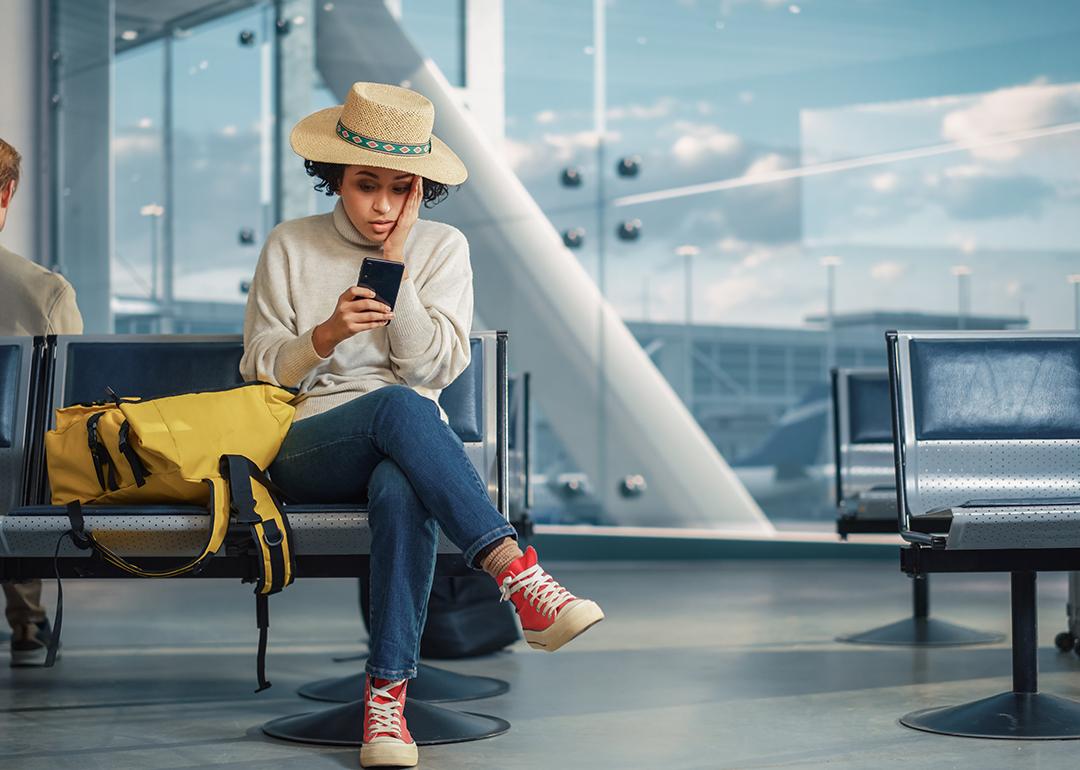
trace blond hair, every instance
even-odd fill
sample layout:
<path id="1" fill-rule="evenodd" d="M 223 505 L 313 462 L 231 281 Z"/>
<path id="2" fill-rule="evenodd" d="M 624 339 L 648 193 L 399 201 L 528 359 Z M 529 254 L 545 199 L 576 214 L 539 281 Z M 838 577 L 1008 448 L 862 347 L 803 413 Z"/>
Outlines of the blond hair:
<path id="1" fill-rule="evenodd" d="M 20 176 L 20 165 L 21 157 L 17 151 L 9 144 L 0 138 L 0 189 L 4 189 L 10 181 L 14 181 L 17 188 Z"/>

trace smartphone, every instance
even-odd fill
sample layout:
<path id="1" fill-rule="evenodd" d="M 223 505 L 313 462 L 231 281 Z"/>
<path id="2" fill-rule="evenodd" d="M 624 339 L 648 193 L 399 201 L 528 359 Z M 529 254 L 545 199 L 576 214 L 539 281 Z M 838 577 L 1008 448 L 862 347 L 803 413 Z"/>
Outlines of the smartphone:
<path id="1" fill-rule="evenodd" d="M 362 263 L 357 285 L 371 289 L 376 293 L 375 298 L 393 309 L 397 297 L 405 265 L 401 262 L 369 257 L 365 257 Z"/>

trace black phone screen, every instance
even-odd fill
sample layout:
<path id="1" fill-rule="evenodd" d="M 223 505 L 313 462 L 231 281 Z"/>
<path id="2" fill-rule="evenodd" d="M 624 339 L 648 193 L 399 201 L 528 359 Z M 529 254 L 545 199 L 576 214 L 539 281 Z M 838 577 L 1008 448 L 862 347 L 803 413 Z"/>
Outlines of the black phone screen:
<path id="1" fill-rule="evenodd" d="M 393 308 L 395 304 L 404 270 L 404 263 L 395 261 L 369 257 L 365 257 L 362 263 L 357 285 L 372 289 L 376 294 L 376 298 Z"/>

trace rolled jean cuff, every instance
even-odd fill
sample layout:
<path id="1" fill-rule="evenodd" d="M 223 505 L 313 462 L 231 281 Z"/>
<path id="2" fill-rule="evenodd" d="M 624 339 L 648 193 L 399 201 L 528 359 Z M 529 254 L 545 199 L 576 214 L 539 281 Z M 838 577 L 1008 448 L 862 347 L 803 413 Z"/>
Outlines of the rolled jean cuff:
<path id="1" fill-rule="evenodd" d="M 488 545 L 501 539 L 508 536 L 513 537 L 516 541 L 518 537 L 517 532 L 512 525 L 508 523 L 488 532 L 482 536 L 466 549 L 463 554 L 465 561 L 469 568 L 478 571 L 483 571 L 481 567 L 477 566 L 473 566 L 473 562 L 478 552 Z"/>
<path id="2" fill-rule="evenodd" d="M 385 669 L 371 666 L 369 661 L 365 666 L 365 670 L 370 676 L 394 681 L 404 679 L 411 679 L 417 677 L 417 667 L 413 666 L 407 669 Z"/>

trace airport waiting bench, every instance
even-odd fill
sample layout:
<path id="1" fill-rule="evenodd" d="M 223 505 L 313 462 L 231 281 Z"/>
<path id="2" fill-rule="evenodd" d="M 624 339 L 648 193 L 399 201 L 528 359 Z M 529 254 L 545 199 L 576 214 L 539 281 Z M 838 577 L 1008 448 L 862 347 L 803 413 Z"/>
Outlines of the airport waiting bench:
<path id="1" fill-rule="evenodd" d="M 1071 571 L 1080 566 L 1080 334 L 1044 332 L 889 332 L 886 336 L 889 364 L 900 533 L 907 543 L 901 550 L 901 568 L 912 576 L 938 572 L 1011 572 L 1013 690 L 967 704 L 912 712 L 901 718 L 903 724 L 920 730 L 953 735 L 1017 739 L 1080 739 L 1080 702 L 1038 692 L 1036 574 L 1041 571 Z"/>
<path id="2" fill-rule="evenodd" d="M 0 580 L 21 580 L 37 578 L 128 578 L 132 577 L 78 549 L 68 538 L 58 542 L 71 527 L 64 508 L 50 504 L 43 435 L 53 424 L 55 408 L 102 398 L 106 385 L 123 396 L 154 397 L 239 384 L 243 339 L 238 335 L 198 336 L 110 335 L 0 338 L 0 512 Z M 440 402 L 500 513 L 508 516 L 510 489 L 508 473 L 508 334 L 503 331 L 481 331 L 471 334 L 471 364 L 440 394 Z M 86 529 L 108 532 L 107 542 L 145 568 L 162 570 L 199 551 L 205 542 L 210 517 L 204 508 L 183 505 L 97 506 L 83 507 Z M 291 504 L 283 506 L 292 528 L 296 578 L 362 577 L 370 568 L 370 538 L 365 501 L 358 504 L 321 505 Z M 406 705 L 406 718 L 418 743 L 442 743 L 493 737 L 510 729 L 506 720 L 448 709 L 413 698 Z M 358 701 L 317 712 L 275 719 L 262 727 L 268 735 L 289 740 L 359 746 L 362 702 Z M 225 547 L 193 578 L 231 578 L 252 582 L 259 572 L 252 553 Z M 436 574 L 473 575 L 459 551 L 440 530 Z"/>
<path id="3" fill-rule="evenodd" d="M 844 541 L 852 534 L 898 534 L 900 527 L 897 506 L 896 483 L 888 368 L 832 369 L 832 408 L 834 447 L 835 495 L 838 514 L 836 531 Z M 992 643 L 1002 641 L 1004 635 L 980 631 L 930 617 L 929 577 L 917 574 L 912 581 L 912 616 L 877 628 L 839 637 L 837 641 L 860 644 L 918 646 L 947 646 Z"/>
<path id="4" fill-rule="evenodd" d="M 888 373 L 887 369 L 833 369 L 832 374 L 832 391 L 836 505 L 838 510 L 837 532 L 844 539 L 850 534 L 893 533 L 898 532 Z"/>

